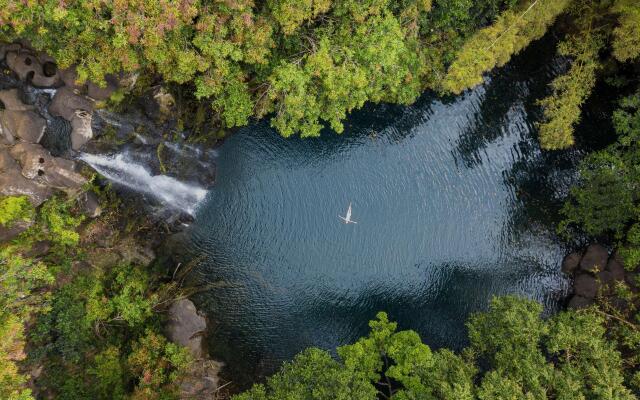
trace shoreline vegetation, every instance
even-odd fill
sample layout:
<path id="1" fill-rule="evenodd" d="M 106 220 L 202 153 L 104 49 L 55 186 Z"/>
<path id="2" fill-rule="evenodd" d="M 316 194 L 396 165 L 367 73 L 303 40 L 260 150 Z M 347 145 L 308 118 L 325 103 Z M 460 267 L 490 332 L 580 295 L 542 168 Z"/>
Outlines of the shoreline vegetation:
<path id="1" fill-rule="evenodd" d="M 637 267 L 640 262 L 640 84 L 640 3 L 633 0 L 404 0 L 396 2 L 385 0 L 271 0 L 79 2 L 0 0 L 0 59 L 15 87 L 1 90 L 0 207 L 0 398 L 117 399 L 226 398 L 216 375 L 221 366 L 206 356 L 201 335 L 206 323 L 152 252 L 161 243 L 166 232 L 122 201 L 92 174 L 62 155 L 52 155 L 55 146 L 43 141 L 54 121 L 66 121 L 67 149 L 78 150 L 92 142 L 91 113 L 95 107 L 124 107 L 162 82 L 170 89 L 152 92 L 161 114 L 171 114 L 181 128 L 195 133 L 191 140 L 207 142 L 222 137 L 227 129 L 247 124 L 251 118 L 267 117 L 283 136 L 317 137 L 326 127 L 340 134 L 347 114 L 369 102 L 411 103 L 426 89 L 455 94 L 483 82 L 483 74 L 503 64 L 553 27 L 558 38 L 558 53 L 570 62 L 570 69 L 552 82 L 548 96 L 539 102 L 544 116 L 539 128 L 540 147 L 549 150 L 571 147 L 582 106 L 599 80 L 617 89 L 619 106 L 612 116 L 611 145 L 588 155 L 580 165 L 580 181 L 569 194 L 558 231 L 568 238 L 580 232 L 617 250 L 610 256 L 606 248 L 567 257 L 563 264 L 566 272 L 579 270 L 582 282 L 573 308 L 543 320 L 539 303 L 513 297 L 494 298 L 488 311 L 472 316 L 468 324 L 471 345 L 458 355 L 446 349 L 431 351 L 413 331 L 398 331 L 382 312 L 371 324 L 371 335 L 338 350 L 338 360 L 322 350 L 308 349 L 271 378 L 235 398 L 240 399 L 506 399 L 634 399 L 640 395 L 640 283 Z M 46 109 L 39 109 L 11 90 L 34 87 L 59 89 Z"/>

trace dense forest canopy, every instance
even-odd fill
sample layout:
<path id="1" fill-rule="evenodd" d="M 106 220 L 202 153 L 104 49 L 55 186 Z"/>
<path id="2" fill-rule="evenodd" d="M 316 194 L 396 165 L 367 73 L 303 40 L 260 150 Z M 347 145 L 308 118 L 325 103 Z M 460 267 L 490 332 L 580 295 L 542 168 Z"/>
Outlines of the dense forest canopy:
<path id="1" fill-rule="evenodd" d="M 541 144 L 548 149 L 565 148 L 573 143 L 573 130 L 580 116 L 580 107 L 590 93 L 607 54 L 620 62 L 636 60 L 640 51 L 640 5 L 633 0 L 403 0 L 399 1 L 383 0 L 270 0 L 266 1 L 238 0 L 196 1 L 192 0 L 100 1 L 27 1 L 1 0 L 0 5 L 0 40 L 27 39 L 37 48 L 48 51 L 64 68 L 76 63 L 81 79 L 102 80 L 106 73 L 137 72 L 159 74 L 167 81 L 190 85 L 196 98 L 208 101 L 217 120 L 227 128 L 247 124 L 250 117 L 272 116 L 272 124 L 283 135 L 317 136 L 325 125 L 340 133 L 346 114 L 368 102 L 412 103 L 424 90 L 458 93 L 482 82 L 482 74 L 505 63 L 533 40 L 540 38 L 559 17 L 563 18 L 564 37 L 558 46 L 559 53 L 573 60 L 571 69 L 552 83 L 552 95 L 541 102 L 545 112 L 545 120 L 540 129 Z"/>

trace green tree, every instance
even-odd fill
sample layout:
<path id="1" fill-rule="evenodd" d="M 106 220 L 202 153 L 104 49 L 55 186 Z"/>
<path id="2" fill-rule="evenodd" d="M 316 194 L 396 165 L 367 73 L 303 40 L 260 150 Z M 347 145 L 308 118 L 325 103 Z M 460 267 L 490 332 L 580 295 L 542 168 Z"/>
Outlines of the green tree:
<path id="1" fill-rule="evenodd" d="M 34 209 L 26 196 L 10 196 L 8 197 L 0 198 L 0 225 L 7 227 L 11 227 L 16 222 L 20 220 L 27 222 L 33 219 L 34 213 Z"/>
<path id="2" fill-rule="evenodd" d="M 606 149 L 588 155 L 580 164 L 580 183 L 571 189 L 571 194 L 563 209 L 564 219 L 558 229 L 568 235 L 570 226 L 578 227 L 590 235 L 612 235 L 615 239 L 620 240 L 621 250 L 627 261 L 627 267 L 632 269 L 640 264 L 640 228 L 637 211 L 640 194 L 639 177 L 640 165 L 640 93 L 622 99 L 620 103 L 621 108 L 614 113 L 613 118 L 615 131 L 619 139 Z"/>
<path id="3" fill-rule="evenodd" d="M 612 8 L 612 12 L 619 14 L 618 25 L 613 32 L 613 55 L 620 61 L 625 61 L 637 59 L 640 54 L 640 4 L 633 0 L 616 0 Z"/>
<path id="4" fill-rule="evenodd" d="M 513 55 L 518 53 L 527 46 L 530 42 L 543 36 L 547 29 L 555 20 L 569 5 L 572 0 L 538 0 L 534 1 L 521 1 L 519 7 L 504 12 L 491 26 L 481 29 L 470 38 L 459 51 L 454 62 L 452 63 L 442 84 L 442 90 L 458 94 L 468 88 L 475 86 L 483 82 L 483 74 L 492 69 L 506 64 Z"/>
<path id="5" fill-rule="evenodd" d="M 449 400 L 470 399 L 494 400 L 503 399 L 636 399 L 626 385 L 622 359 L 617 342 L 606 337 L 606 321 L 595 310 L 562 312 L 549 319 L 542 319 L 542 305 L 533 301 L 510 296 L 492 299 L 488 312 L 473 315 L 468 322 L 470 346 L 459 355 L 445 349 L 433 351 L 412 331 L 396 331 L 396 325 L 388 321 L 386 314 L 381 313 L 370 324 L 372 333 L 353 344 L 338 348 L 338 359 L 334 360 L 327 352 L 317 349 L 307 349 L 263 384 L 256 385 L 248 391 L 233 398 L 239 400 L 306 399 L 445 399 Z"/>

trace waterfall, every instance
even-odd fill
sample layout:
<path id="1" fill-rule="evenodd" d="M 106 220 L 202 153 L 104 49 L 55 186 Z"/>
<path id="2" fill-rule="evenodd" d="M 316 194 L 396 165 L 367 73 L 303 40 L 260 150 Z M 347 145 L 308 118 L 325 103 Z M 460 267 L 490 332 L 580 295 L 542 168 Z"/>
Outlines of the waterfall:
<path id="1" fill-rule="evenodd" d="M 142 165 L 135 162 L 124 153 L 108 156 L 83 153 L 78 157 L 109 180 L 137 191 L 143 192 L 151 195 L 163 203 L 173 208 L 179 209 L 193 215 L 200 201 L 205 198 L 207 191 L 201 187 L 181 182 L 172 177 L 164 175 L 154 175 Z"/>

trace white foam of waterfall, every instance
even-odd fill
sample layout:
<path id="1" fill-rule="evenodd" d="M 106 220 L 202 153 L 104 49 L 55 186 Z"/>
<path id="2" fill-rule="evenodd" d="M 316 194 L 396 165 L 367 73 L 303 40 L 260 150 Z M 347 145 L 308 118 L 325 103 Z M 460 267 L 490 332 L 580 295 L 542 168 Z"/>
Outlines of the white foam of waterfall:
<path id="1" fill-rule="evenodd" d="M 152 175 L 143 165 L 136 163 L 124 154 L 110 156 L 82 153 L 79 158 L 88 164 L 107 179 L 137 191 L 148 193 L 167 205 L 184 211 L 193 215 L 198 205 L 206 196 L 207 190 L 197 186 L 181 182 L 174 178 L 164 175 Z"/>

